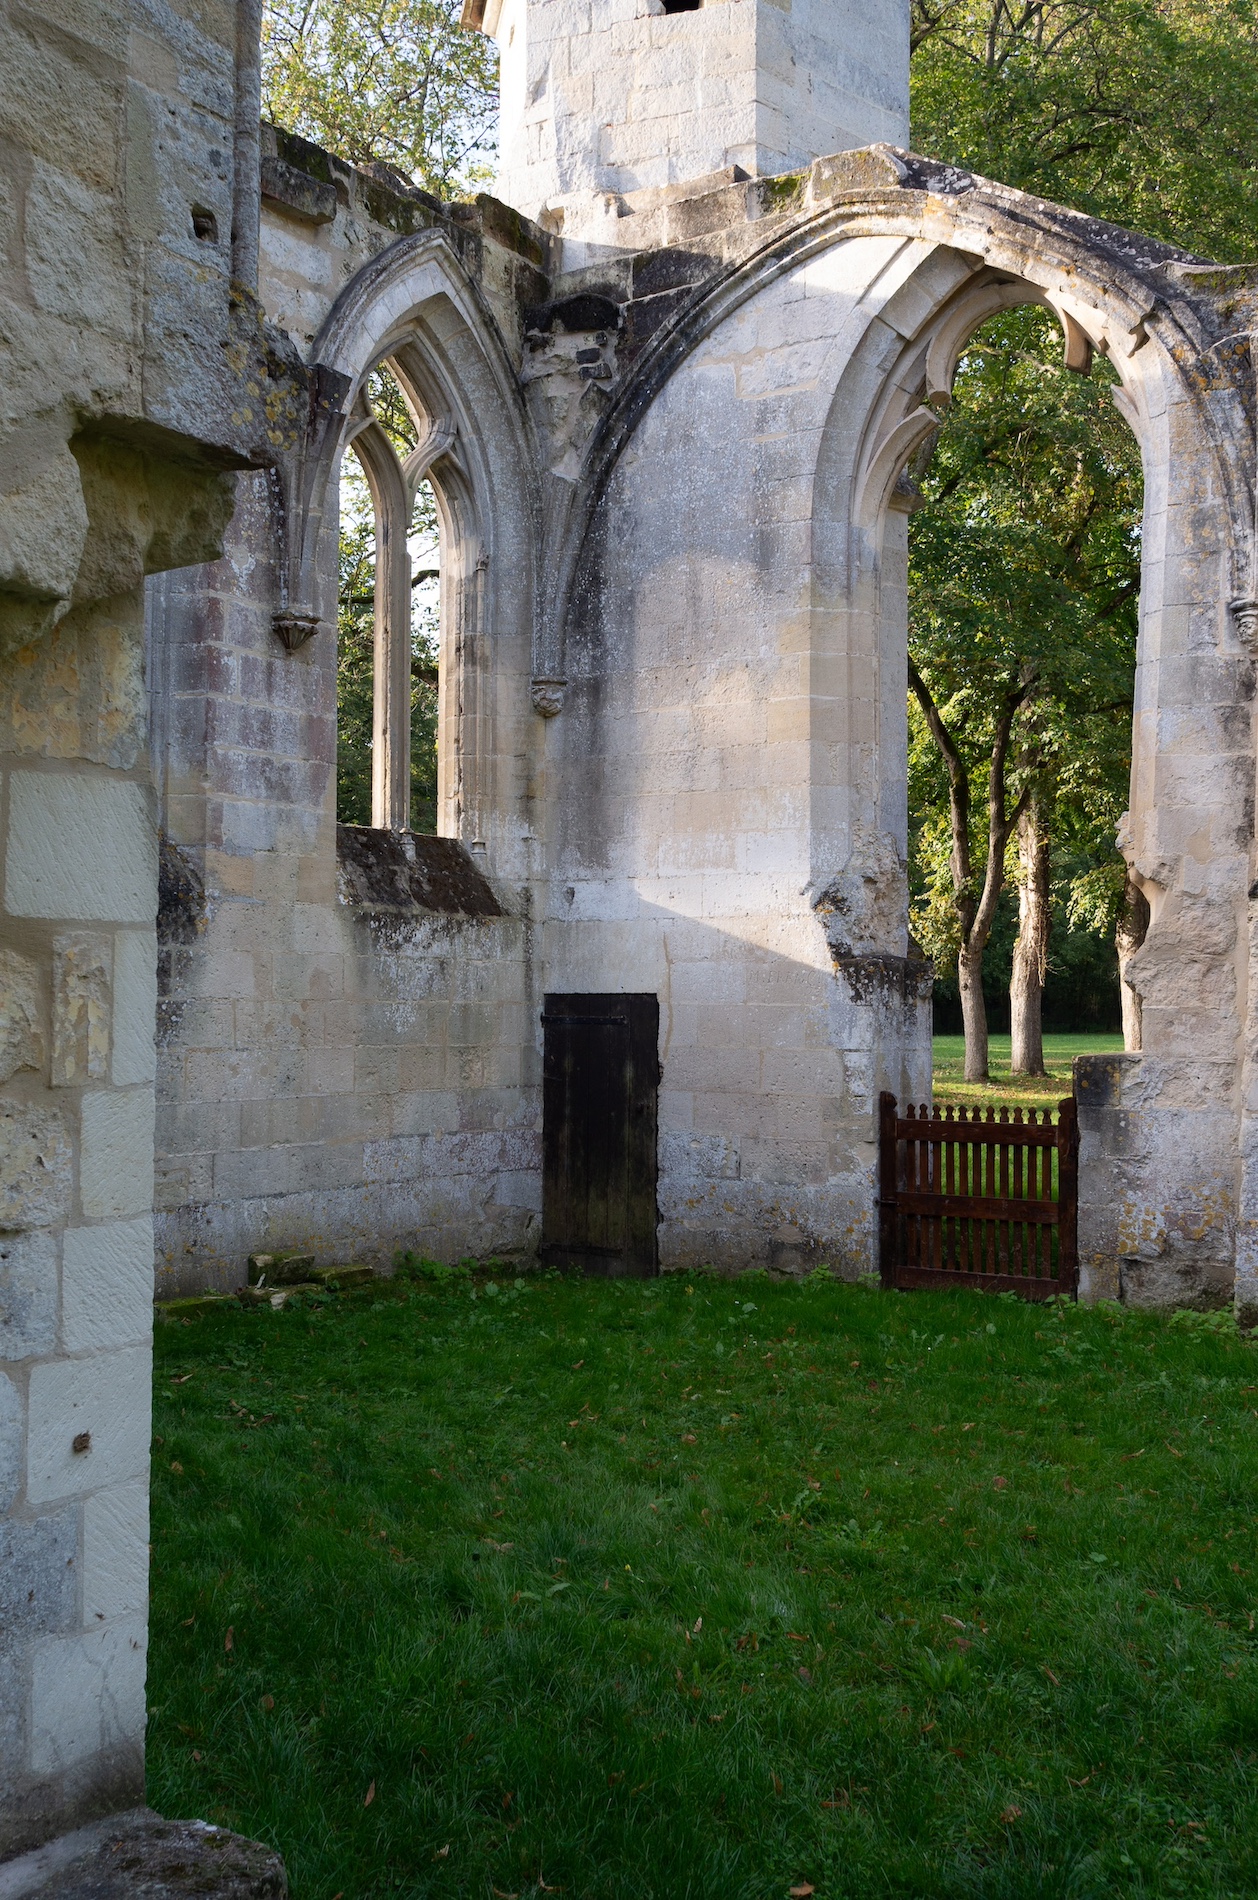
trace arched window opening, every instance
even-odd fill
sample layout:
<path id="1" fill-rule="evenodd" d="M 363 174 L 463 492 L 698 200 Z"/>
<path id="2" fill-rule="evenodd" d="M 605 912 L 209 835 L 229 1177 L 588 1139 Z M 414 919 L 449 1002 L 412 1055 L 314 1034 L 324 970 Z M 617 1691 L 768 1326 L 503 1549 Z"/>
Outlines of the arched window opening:
<path id="1" fill-rule="evenodd" d="M 352 449 L 342 460 L 340 492 L 337 679 L 337 781 L 336 810 L 339 823 L 369 826 L 372 822 L 372 781 L 376 523 L 370 488 L 362 467 Z"/>
<path id="2" fill-rule="evenodd" d="M 441 530 L 436 498 L 425 473 L 429 460 L 420 449 L 427 425 L 388 362 L 370 372 L 360 395 L 342 471 L 339 558 L 337 813 L 340 822 L 433 833 L 437 830 L 441 572 Z"/>
<path id="3" fill-rule="evenodd" d="M 1086 352 L 1063 365 L 1061 329 L 1052 311 L 1023 305 L 985 321 L 962 350 L 942 428 L 909 500 L 909 802 L 913 932 L 936 964 L 936 1030 L 965 1036 L 965 1079 L 988 1079 L 988 1020 L 1012 1041 L 998 1063 L 1024 1075 L 1046 1074 L 1041 1029 L 1117 1033 L 1120 1021 L 1120 957 L 1129 955 L 1130 890 L 1114 831 L 1128 802 L 1141 557 L 1142 475 L 1138 443 L 1111 398 L 1118 376 L 1102 356 L 1088 378 Z"/>
<path id="4" fill-rule="evenodd" d="M 438 792 L 438 724 L 441 592 L 440 526 L 436 501 L 431 485 L 425 480 L 418 489 L 411 525 L 410 552 L 412 561 L 410 827 L 417 833 L 435 834 L 437 830 Z"/>

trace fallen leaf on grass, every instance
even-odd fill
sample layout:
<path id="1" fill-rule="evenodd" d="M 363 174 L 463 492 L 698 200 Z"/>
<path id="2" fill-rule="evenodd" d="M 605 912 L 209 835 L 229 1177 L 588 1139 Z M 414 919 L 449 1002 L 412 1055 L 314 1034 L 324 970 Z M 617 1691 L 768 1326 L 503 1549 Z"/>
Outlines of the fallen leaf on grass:
<path id="1" fill-rule="evenodd" d="M 993 1489 L 1000 1490 L 1008 1487 L 1008 1480 L 1002 1476 L 997 1476 L 993 1481 Z"/>
<path id="2" fill-rule="evenodd" d="M 364 1807 L 368 1806 L 373 1802 L 376 1792 L 376 1785 L 373 1779 L 365 1795 L 363 1803 Z"/>
<path id="3" fill-rule="evenodd" d="M 1043 1672 L 1054 1686 L 1060 1687 L 1060 1680 L 1050 1668 L 1046 1665 L 1041 1665 Z"/>
<path id="4" fill-rule="evenodd" d="M 580 1369 L 584 1366 L 585 1363 L 584 1358 L 574 1363 L 571 1369 L 575 1370 Z"/>
<path id="5" fill-rule="evenodd" d="M 440 1849 L 435 1851 L 433 1857 L 435 1859 L 448 1857 L 450 1852 L 450 1847 L 448 1843 Z"/>
<path id="6" fill-rule="evenodd" d="M 789 1892 L 792 1900 L 809 1900 L 809 1897 L 814 1895 L 815 1889 L 812 1884 L 806 1882 L 791 1886 Z"/>
<path id="7" fill-rule="evenodd" d="M 682 1435 L 681 1442 L 688 1444 L 693 1444 L 697 1442 L 696 1435 L 687 1433 Z"/>
<path id="8" fill-rule="evenodd" d="M 999 1819 L 1002 1824 L 1009 1824 L 1022 1817 L 1022 1808 L 1010 1803 L 1001 1813 Z"/>
<path id="9" fill-rule="evenodd" d="M 171 1382 L 175 1384 L 181 1384 L 186 1382 L 196 1375 L 192 1373 L 181 1375 L 171 1375 Z"/>
<path id="10" fill-rule="evenodd" d="M 224 1647 L 225 1652 L 232 1652 L 234 1648 L 234 1627 L 229 1627 L 226 1632 Z"/>
<path id="11" fill-rule="evenodd" d="M 177 1461 L 172 1461 L 170 1467 L 171 1471 L 178 1475 L 183 1475 L 183 1467 L 181 1463 Z"/>

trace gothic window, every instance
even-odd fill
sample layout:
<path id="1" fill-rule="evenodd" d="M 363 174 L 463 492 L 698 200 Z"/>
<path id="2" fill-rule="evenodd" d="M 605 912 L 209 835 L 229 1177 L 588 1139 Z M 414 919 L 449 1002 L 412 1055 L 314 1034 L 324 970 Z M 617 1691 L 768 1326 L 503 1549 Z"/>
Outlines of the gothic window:
<path id="1" fill-rule="evenodd" d="M 341 474 L 338 652 L 337 813 L 340 822 L 432 833 L 438 829 L 438 707 L 440 684 L 441 557 L 442 529 L 437 497 L 428 475 L 440 438 L 388 362 L 369 374 L 358 402 Z"/>

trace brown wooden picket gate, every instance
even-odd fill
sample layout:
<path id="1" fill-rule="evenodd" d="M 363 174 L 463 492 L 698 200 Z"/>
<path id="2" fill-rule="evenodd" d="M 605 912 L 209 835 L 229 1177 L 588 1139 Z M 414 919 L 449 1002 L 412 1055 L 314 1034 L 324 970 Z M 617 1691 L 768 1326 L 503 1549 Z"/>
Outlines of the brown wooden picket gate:
<path id="1" fill-rule="evenodd" d="M 1060 1103 L 1055 1125 L 1050 1111 L 989 1111 L 908 1106 L 900 1115 L 894 1094 L 880 1096 L 880 1259 L 883 1284 L 899 1288 L 966 1287 L 997 1292 L 1011 1291 L 1034 1300 L 1075 1293 L 1077 1280 L 1077 1116 L 1073 1098 Z"/>

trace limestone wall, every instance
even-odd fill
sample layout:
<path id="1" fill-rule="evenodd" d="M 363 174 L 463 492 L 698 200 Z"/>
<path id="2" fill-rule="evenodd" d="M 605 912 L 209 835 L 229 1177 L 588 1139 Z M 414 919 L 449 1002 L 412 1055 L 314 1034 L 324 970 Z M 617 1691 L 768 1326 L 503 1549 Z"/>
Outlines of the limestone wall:
<path id="1" fill-rule="evenodd" d="M 907 959 L 905 862 L 904 516 L 892 514 L 880 555 L 880 615 L 864 630 L 835 620 L 815 597 L 818 517 L 830 504 L 816 479 L 828 432 L 860 432 L 863 415 L 830 411 L 851 354 L 901 280 L 899 240 L 858 239 L 776 279 L 715 327 L 663 386 L 618 463 L 599 514 L 567 651 L 569 700 L 550 737 L 549 779 L 556 786 L 545 951 L 548 987 L 560 990 L 654 989 L 661 1000 L 661 1257 L 665 1265 L 805 1267 L 823 1259 L 853 1274 L 873 1265 L 875 1103 L 882 1087 L 913 1100 L 929 1094 L 929 981 Z"/>
<path id="2" fill-rule="evenodd" d="M 504 889 L 498 916 L 401 904 L 394 890 L 338 886 L 335 789 L 336 645 L 328 634 L 286 653 L 270 626 L 276 599 L 273 526 L 264 479 L 245 479 L 222 562 L 150 582 L 150 641 L 163 658 L 153 681 L 170 895 L 161 913 L 157 1186 L 157 1282 L 160 1293 L 242 1285 L 249 1251 L 294 1244 L 315 1249 L 322 1264 L 353 1259 L 389 1268 L 396 1248 L 416 1245 L 442 1259 L 531 1248 L 539 1205 L 538 1073 L 525 1071 L 524 1047 L 532 1042 L 526 899 Z"/>
<path id="3" fill-rule="evenodd" d="M 248 291 L 230 288 L 235 113 L 244 75 L 236 66 L 235 8 L 223 0 L 187 7 L 156 0 L 142 6 L 0 8 L 2 214 L 0 417 L 0 1856 L 93 1813 L 142 1799 L 145 1690 L 158 838 L 147 748 L 143 664 L 144 574 L 214 554 L 233 506 L 233 470 L 291 445 L 306 396 L 268 340 Z"/>
<path id="4" fill-rule="evenodd" d="M 603 197 L 687 183 L 736 167 L 751 177 L 784 173 L 819 156 L 882 141 L 903 145 L 908 137 L 908 8 L 897 0 L 801 0 L 787 9 L 769 0 L 718 0 L 681 12 L 667 12 L 658 0 L 619 0 L 594 8 L 568 0 L 472 0 L 463 15 L 494 35 L 501 51 L 501 136 L 497 194 L 532 217 L 562 214 L 564 232 L 583 227 Z"/>
<path id="5" fill-rule="evenodd" d="M 333 466 L 310 583 L 323 626 L 292 652 L 273 630 L 283 591 L 283 528 L 267 478 L 243 479 L 222 562 L 152 581 L 148 607 L 154 740 L 172 902 L 161 913 L 156 1276 L 161 1292 L 241 1285 L 249 1251 L 298 1243 L 329 1263 L 352 1258 L 388 1269 L 398 1248 L 414 1246 L 443 1258 L 532 1251 L 540 1208 L 538 980 L 531 925 L 534 858 L 527 749 L 537 718 L 529 702 L 532 530 L 528 499 L 486 379 L 485 342 L 518 357 L 524 310 L 541 296 L 541 237 L 502 205 L 447 206 L 265 128 L 260 291 L 269 312 L 305 353 L 335 354 L 325 326 L 345 309 L 345 403 L 391 337 L 411 336 L 423 388 L 452 444 L 432 477 L 446 497 L 443 663 L 447 752 L 440 829 L 455 845 L 487 902 L 414 884 L 421 901 L 347 879 L 338 863 L 336 815 L 336 480 Z M 417 262 L 395 294 L 389 264 L 400 254 Z M 474 586 L 483 619 L 471 628 L 458 603 Z M 475 335 L 455 306 L 474 296 Z"/>

